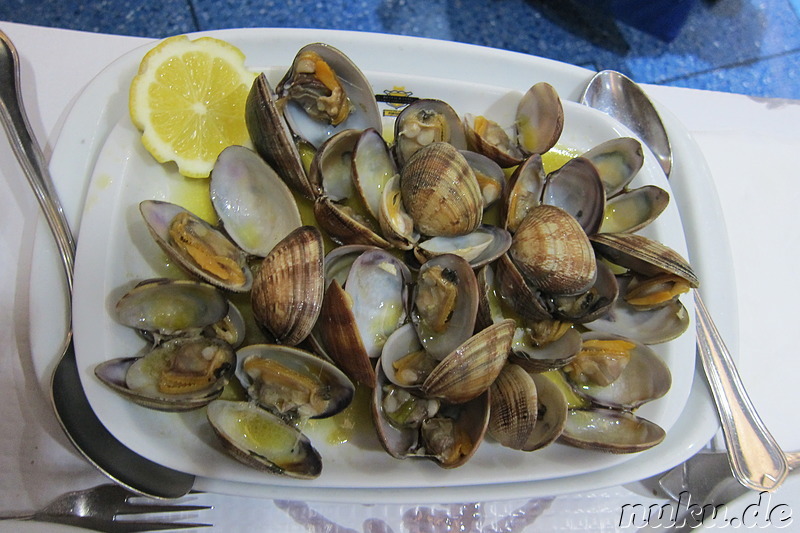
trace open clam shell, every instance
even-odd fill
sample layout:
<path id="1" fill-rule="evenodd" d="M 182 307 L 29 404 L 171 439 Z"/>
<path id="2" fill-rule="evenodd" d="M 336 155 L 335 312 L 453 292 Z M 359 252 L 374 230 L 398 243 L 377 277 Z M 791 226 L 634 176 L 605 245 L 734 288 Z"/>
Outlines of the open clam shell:
<path id="1" fill-rule="evenodd" d="M 644 155 L 641 143 L 636 139 L 629 137 L 620 137 L 606 141 L 583 153 L 582 157 L 591 161 L 597 169 L 604 186 L 606 195 L 609 199 L 621 192 L 633 179 L 642 167 L 644 162 Z"/>
<path id="2" fill-rule="evenodd" d="M 252 284 L 252 274 L 246 263 L 246 254 L 241 250 L 221 232 L 183 207 L 167 202 L 155 200 L 145 200 L 140 203 L 139 208 L 151 235 L 168 256 L 179 263 L 186 271 L 202 280 L 228 290 L 239 292 L 249 291 Z"/>
<path id="3" fill-rule="evenodd" d="M 648 225 L 662 213 L 669 203 L 669 193 L 659 187 L 652 185 L 647 185 L 642 187 L 622 192 L 607 201 L 605 208 L 605 215 L 599 233 L 632 233 Z"/>
<path id="4" fill-rule="evenodd" d="M 414 154 L 422 148 L 434 142 L 442 142 L 450 144 L 459 150 L 467 150 L 467 141 L 460 118 L 453 108 L 445 102 L 437 99 L 418 99 L 405 107 L 395 120 L 394 133 L 395 142 L 394 147 L 395 157 L 400 167 L 404 166 Z"/>
<path id="5" fill-rule="evenodd" d="M 220 290 L 209 284 L 196 281 L 158 278 L 142 282 L 126 293 L 118 300 L 115 306 L 116 317 L 121 324 L 146 333 L 150 336 L 164 337 L 183 334 L 188 331 L 199 330 L 216 323 L 225 318 L 229 308 L 228 301 Z"/>
<path id="6" fill-rule="evenodd" d="M 412 293 L 411 318 L 421 343 L 429 354 L 440 361 L 473 335 L 478 307 L 478 289 L 476 277 L 472 268 L 464 259 L 457 255 L 445 254 L 436 257 L 423 264 L 420 270 Z"/>
<path id="7" fill-rule="evenodd" d="M 328 283 L 317 330 L 322 345 L 326 352 L 350 378 L 368 386 L 374 385 L 375 375 L 371 360 L 378 357 L 388 337 L 406 321 L 407 284 L 410 277 L 408 267 L 384 250 L 370 248 L 359 255 L 349 268 L 344 288 L 335 278 Z"/>
<path id="8" fill-rule="evenodd" d="M 143 356 L 114 359 L 102 363 L 95 368 L 94 372 L 98 379 L 122 396 L 140 405 L 151 409 L 174 412 L 186 411 L 201 408 L 220 396 L 225 386 L 233 375 L 236 363 L 236 357 L 232 347 L 223 341 L 202 337 L 186 337 L 165 341 Z"/>
<path id="9" fill-rule="evenodd" d="M 588 399 L 596 405 L 620 409 L 631 410 L 635 409 L 646 403 L 662 397 L 669 391 L 672 381 L 672 377 L 668 366 L 655 351 L 643 344 L 630 339 L 594 332 L 588 332 L 583 334 L 584 341 L 591 339 L 620 339 L 630 342 L 633 346 L 629 353 L 630 357 L 620 374 L 609 385 L 600 385 L 592 383 L 577 383 L 570 381 L 575 392 Z"/>
<path id="10" fill-rule="evenodd" d="M 522 150 L 530 154 L 543 154 L 552 148 L 560 137 L 563 130 L 564 118 L 564 113 L 560 98 L 554 87 L 545 82 L 539 82 L 528 89 L 519 102 L 516 115 L 517 141 Z"/>
<path id="11" fill-rule="evenodd" d="M 233 457 L 242 463 L 258 470 L 300 479 L 314 479 L 320 475 L 322 468 L 322 459 L 307 437 L 294 427 L 271 413 L 249 402 L 239 402 L 224 400 L 216 400 L 208 405 L 207 418 L 224 449 Z"/>
<path id="12" fill-rule="evenodd" d="M 319 147 L 326 139 L 345 129 L 365 130 L 369 128 L 381 129 L 382 123 L 380 114 L 371 84 L 355 63 L 340 50 L 326 43 L 311 43 L 301 48 L 297 53 L 290 68 L 276 87 L 276 92 L 284 106 L 284 115 L 294 134 L 315 147 Z"/>
<path id="13" fill-rule="evenodd" d="M 244 347 L 238 351 L 237 375 L 246 387 L 251 398 L 261 406 L 284 418 L 290 419 L 325 418 L 332 416 L 346 408 L 352 401 L 355 390 L 354 386 L 342 371 L 332 364 L 302 349 L 280 345 L 261 344 Z"/>
<path id="14" fill-rule="evenodd" d="M 647 276 L 651 276 L 663 273 L 672 274 L 686 280 L 693 289 L 699 287 L 700 282 L 687 260 L 675 251 L 659 242 L 637 234 L 621 233 L 604 233 L 591 236 L 592 244 L 600 255 L 605 257 L 611 262 Z"/>

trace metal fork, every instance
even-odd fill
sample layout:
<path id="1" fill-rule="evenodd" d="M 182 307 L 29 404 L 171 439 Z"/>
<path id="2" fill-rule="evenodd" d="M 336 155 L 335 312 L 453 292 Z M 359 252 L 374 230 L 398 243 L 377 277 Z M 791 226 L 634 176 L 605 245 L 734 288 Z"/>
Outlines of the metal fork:
<path id="1" fill-rule="evenodd" d="M 116 533 L 170 530 L 203 527 L 210 527 L 210 524 L 167 521 L 117 519 L 129 515 L 135 515 L 155 513 L 168 513 L 195 511 L 210 509 L 209 506 L 154 503 L 141 503 L 129 501 L 134 498 L 143 500 L 143 497 L 117 485 L 106 484 L 83 490 L 65 493 L 40 510 L 30 513 L 0 514 L 0 520 L 27 520 L 63 524 L 101 532 Z"/>

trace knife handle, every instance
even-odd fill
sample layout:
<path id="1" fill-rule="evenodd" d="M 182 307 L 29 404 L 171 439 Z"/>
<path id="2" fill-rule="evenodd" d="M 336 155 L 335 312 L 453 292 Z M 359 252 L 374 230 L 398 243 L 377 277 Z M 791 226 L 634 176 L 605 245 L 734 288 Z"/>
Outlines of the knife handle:
<path id="1" fill-rule="evenodd" d="M 785 455 L 758 415 L 747 394 L 731 356 L 697 290 L 694 293 L 697 322 L 697 347 L 720 418 L 732 471 L 737 480 L 744 486 L 757 491 L 773 491 L 786 479 L 789 469 Z"/>

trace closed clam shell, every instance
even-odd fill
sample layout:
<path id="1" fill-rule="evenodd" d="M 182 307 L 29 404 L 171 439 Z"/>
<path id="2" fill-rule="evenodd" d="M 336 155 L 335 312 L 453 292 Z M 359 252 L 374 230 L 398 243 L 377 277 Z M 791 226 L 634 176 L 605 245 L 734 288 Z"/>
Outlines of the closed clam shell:
<path id="1" fill-rule="evenodd" d="M 598 254 L 607 258 L 614 263 L 646 276 L 650 276 L 662 273 L 673 274 L 686 280 L 693 289 L 699 287 L 700 282 L 687 260 L 674 250 L 659 242 L 640 235 L 624 233 L 603 233 L 592 236 L 591 241 Z"/>
<path id="2" fill-rule="evenodd" d="M 516 265 L 529 283 L 547 293 L 557 295 L 578 293 L 586 290 L 594 283 L 597 271 L 594 252 L 586 234 L 576 220 L 564 210 L 555 206 L 541 205 L 531 209 L 516 231 L 509 252 Z"/>
<path id="3" fill-rule="evenodd" d="M 522 449 L 536 423 L 538 404 L 536 386 L 531 375 L 518 365 L 508 363 L 502 370 L 490 388 L 490 416 L 488 430 L 488 434 L 504 446 L 514 449 Z"/>
<path id="4" fill-rule="evenodd" d="M 577 447 L 619 454 L 624 453 L 634 453 L 648 449 L 660 443 L 666 435 L 665 431 L 655 423 L 626 411 L 621 411 L 609 409 L 569 409 L 567 420 L 559 441 Z"/>
<path id="5" fill-rule="evenodd" d="M 254 280 L 251 295 L 251 302 L 255 320 L 270 331 L 281 344 L 296 345 L 307 337 L 315 324 L 321 308 L 324 289 L 323 250 L 322 236 L 319 230 L 312 226 L 302 226 L 291 233 L 274 247 L 267 257 L 263 260 Z"/>
<path id="6" fill-rule="evenodd" d="M 426 146 L 415 153 L 401 171 L 400 185 L 403 203 L 418 229 L 423 235 L 434 236 L 444 235 L 449 236 L 468 234 L 473 231 L 480 225 L 483 211 L 483 198 L 475 174 L 462 154 L 449 143 L 437 142 Z"/>
<path id="7" fill-rule="evenodd" d="M 508 319 L 488 327 L 474 335 L 441 361 L 434 369 L 422 385 L 421 390 L 429 396 L 440 398 L 452 403 L 463 403 L 478 396 L 489 388 L 506 363 L 510 350 L 515 325 L 513 320 Z"/>

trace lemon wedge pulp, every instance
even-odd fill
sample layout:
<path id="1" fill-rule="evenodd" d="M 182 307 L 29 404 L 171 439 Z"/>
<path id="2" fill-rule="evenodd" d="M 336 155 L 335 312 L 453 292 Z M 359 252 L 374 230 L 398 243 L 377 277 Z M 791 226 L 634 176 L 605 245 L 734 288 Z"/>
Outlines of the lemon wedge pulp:
<path id="1" fill-rule="evenodd" d="M 245 56 L 238 48 L 222 40 L 206 37 L 190 40 L 185 34 L 164 40 L 146 54 L 131 84 L 129 96 L 129 110 L 134 125 L 142 131 L 142 143 L 158 162 L 176 161 L 180 174 L 188 177 L 199 178 L 208 177 L 219 153 L 226 147 L 237 144 L 249 145 L 249 138 L 244 116 L 246 99 L 256 74 L 244 66 Z"/>

